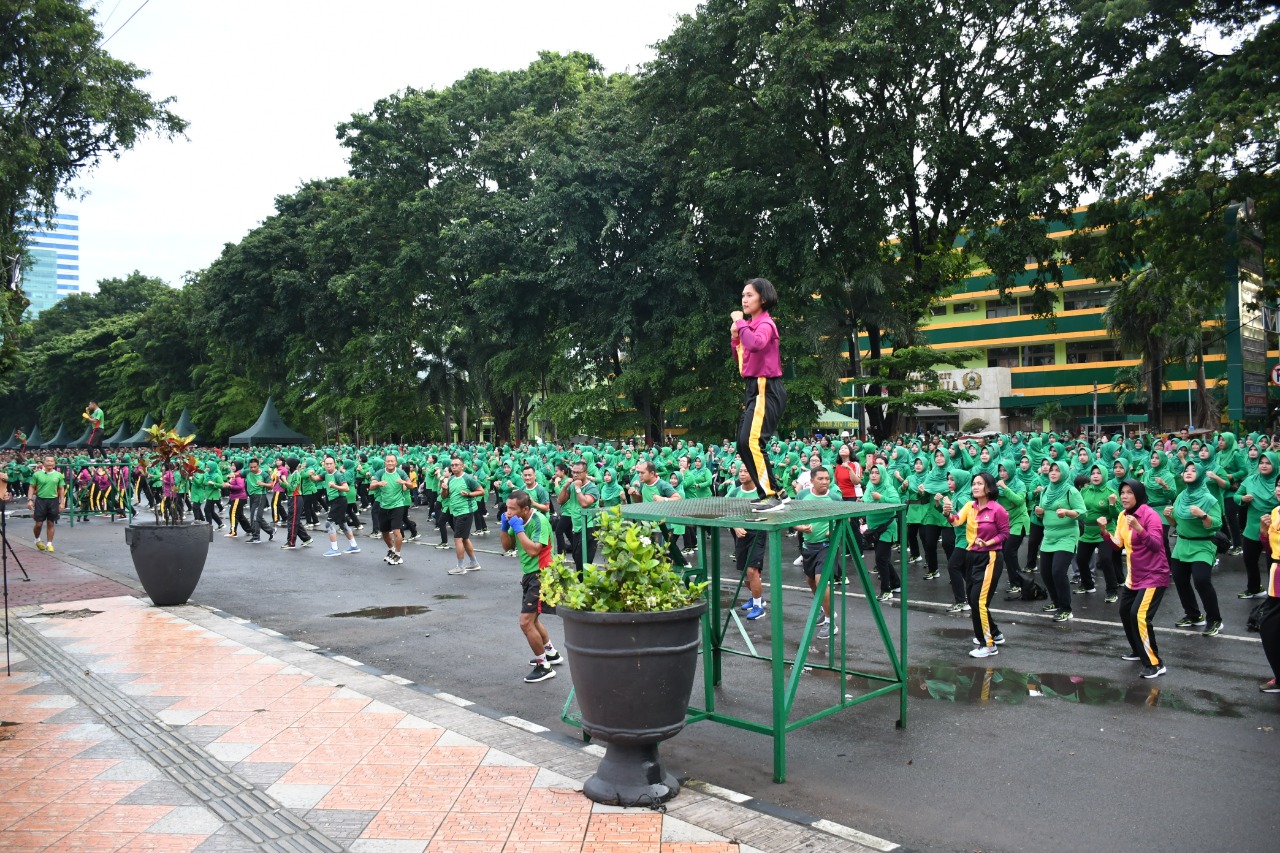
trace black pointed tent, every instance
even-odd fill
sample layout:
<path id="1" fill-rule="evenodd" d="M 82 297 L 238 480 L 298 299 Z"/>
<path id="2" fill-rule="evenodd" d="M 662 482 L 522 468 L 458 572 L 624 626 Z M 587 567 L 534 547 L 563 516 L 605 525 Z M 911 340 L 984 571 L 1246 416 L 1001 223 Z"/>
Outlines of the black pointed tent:
<path id="1" fill-rule="evenodd" d="M 20 447 L 20 443 L 15 439 L 15 433 L 20 430 L 24 431 L 19 425 L 12 430 L 10 430 L 4 443 L 0 444 L 0 450 L 8 450 Z"/>
<path id="2" fill-rule="evenodd" d="M 40 434 L 39 426 L 36 423 L 28 434 L 26 445 L 28 449 L 35 449 L 40 447 L 43 443 L 43 439 Z"/>
<path id="3" fill-rule="evenodd" d="M 91 434 L 92 428 L 91 426 L 86 426 L 85 430 L 79 438 L 67 445 L 68 449 L 81 449 L 87 447 L 88 438 Z"/>
<path id="4" fill-rule="evenodd" d="M 190 435 L 195 436 L 196 443 L 199 444 L 199 435 L 190 418 L 188 410 L 184 408 L 179 418 L 174 430 L 180 437 L 185 437 Z"/>
<path id="5" fill-rule="evenodd" d="M 116 447 L 127 438 L 131 435 L 130 434 L 127 421 L 123 421 L 116 433 L 102 443 L 104 447 Z M 87 435 L 86 437 L 86 445 L 87 443 Z"/>
<path id="6" fill-rule="evenodd" d="M 70 443 L 71 437 L 66 433 L 65 423 L 60 423 L 59 427 L 52 438 L 40 446 L 47 449 L 64 448 Z"/>
<path id="7" fill-rule="evenodd" d="M 147 446 L 148 440 L 146 433 L 155 423 L 149 412 L 144 418 L 142 425 L 138 431 L 128 438 L 118 442 L 115 446 L 125 448 L 133 448 Z"/>
<path id="8" fill-rule="evenodd" d="M 263 410 L 256 422 L 246 430 L 230 437 L 229 444 L 238 445 L 311 444 L 310 438 L 293 430 L 284 423 L 276 408 L 272 398 L 268 398 Z"/>

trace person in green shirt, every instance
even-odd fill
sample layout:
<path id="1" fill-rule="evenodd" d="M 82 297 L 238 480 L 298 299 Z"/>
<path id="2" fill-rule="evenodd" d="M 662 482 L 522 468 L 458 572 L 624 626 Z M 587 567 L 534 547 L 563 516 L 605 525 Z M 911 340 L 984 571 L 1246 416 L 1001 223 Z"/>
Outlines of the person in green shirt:
<path id="1" fill-rule="evenodd" d="M 805 536 L 802 554 L 803 561 L 802 568 L 811 592 L 816 594 L 818 578 L 822 571 L 830 548 L 831 521 L 815 521 L 805 525 L 798 525 L 794 529 Z M 810 489 L 798 495 L 796 500 L 809 501 L 821 501 L 843 503 L 842 494 L 831 490 L 832 477 L 825 465 L 810 470 Z M 831 591 L 829 586 L 824 591 L 821 618 L 817 626 L 817 639 L 828 639 L 833 631 L 839 633 L 838 625 L 834 626 L 831 605 Z M 837 555 L 831 583 L 839 583 L 842 577 L 841 558 Z"/>
<path id="2" fill-rule="evenodd" d="M 522 575 L 521 580 L 522 598 L 519 625 L 534 655 L 530 663 L 534 668 L 522 679 L 527 683 L 534 683 L 554 678 L 556 673 L 552 667 L 563 662 L 563 658 L 554 647 L 547 631 L 539 619 L 541 613 L 549 611 L 540 598 L 541 570 L 551 564 L 551 524 L 547 516 L 533 508 L 529 494 L 523 490 L 514 490 L 508 497 L 505 510 L 500 517 L 500 539 L 504 549 L 518 551 Z"/>
<path id="3" fill-rule="evenodd" d="M 32 472 L 28 487 L 28 504 L 33 514 L 35 543 L 38 550 L 53 552 L 55 528 L 61 512 L 66 509 L 67 484 L 64 475 L 56 469 L 56 459 L 52 456 L 45 456 L 43 462 L 43 467 Z M 46 541 L 41 540 L 42 529 L 45 533 Z"/>
<path id="4" fill-rule="evenodd" d="M 287 530 L 286 542 L 280 548 L 291 550 L 299 548 L 298 539 L 302 538 L 301 547 L 311 546 L 312 542 L 310 535 L 306 532 L 304 498 L 302 494 L 303 483 L 309 481 L 310 475 L 306 463 L 296 457 L 290 456 L 285 461 L 286 474 L 282 483 L 288 506 Z"/>
<path id="5" fill-rule="evenodd" d="M 82 416 L 90 425 L 90 434 L 86 443 L 87 451 L 90 458 L 105 456 L 102 448 L 105 426 L 105 415 L 96 401 L 91 400 Z"/>
<path id="6" fill-rule="evenodd" d="M 1122 509 L 1119 502 L 1119 495 L 1106 480 L 1103 462 L 1098 462 L 1091 465 L 1086 472 L 1087 481 L 1080 494 L 1085 507 L 1085 522 L 1077 545 L 1076 562 L 1080 572 L 1081 581 L 1073 594 L 1090 594 L 1096 592 L 1090 563 L 1095 553 L 1105 584 L 1107 604 L 1119 601 L 1120 574 L 1116 562 L 1117 551 L 1109 545 L 1109 536 L 1115 532 L 1115 523 Z M 1106 521 L 1105 527 L 1098 523 L 1100 518 Z M 1104 534 L 1108 537 L 1104 546 Z"/>
<path id="7" fill-rule="evenodd" d="M 681 500 L 680 496 L 670 484 L 659 476 L 655 464 L 649 460 L 641 460 L 636 466 L 637 482 L 628 490 L 636 502 L 659 502 Z M 665 524 L 659 526 L 661 535 L 667 540 L 668 552 L 676 568 L 687 568 L 687 562 L 680 550 L 678 541 Z"/>
<path id="8" fill-rule="evenodd" d="M 448 478 L 442 480 L 441 487 L 444 508 L 449 517 L 453 532 L 457 565 L 447 572 L 453 576 L 480 569 L 471 540 L 471 534 L 477 499 L 483 499 L 484 489 L 479 480 L 465 472 L 463 460 L 456 456 L 451 459 Z"/>
<path id="9" fill-rule="evenodd" d="M 1244 564 L 1246 572 L 1246 590 L 1237 596 L 1242 599 L 1267 597 L 1262 586 L 1259 561 L 1264 553 L 1264 544 L 1260 532 L 1260 519 L 1278 505 L 1274 494 L 1276 482 L 1280 476 L 1280 454 L 1268 451 L 1259 455 L 1255 472 L 1246 477 L 1236 494 L 1237 500 L 1248 509 L 1242 531 Z M 1269 566 L 1271 557 L 1267 555 Z"/>
<path id="10" fill-rule="evenodd" d="M 351 554 L 360 552 L 347 515 L 348 505 L 348 497 L 353 491 L 345 473 L 338 469 L 336 459 L 331 455 L 325 455 L 323 463 L 323 487 L 329 504 L 326 526 L 330 547 L 322 556 L 335 557 L 344 553 Z M 338 550 L 337 537 L 339 531 L 343 533 L 348 543 L 345 551 Z"/>
<path id="11" fill-rule="evenodd" d="M 389 453 L 384 456 L 384 470 L 370 476 L 370 491 L 372 500 L 378 504 L 380 517 L 379 525 L 384 542 L 389 550 L 383 561 L 391 565 L 399 565 L 403 563 L 401 552 L 403 541 L 402 529 L 411 500 L 410 491 L 411 483 L 406 472 L 401 468 L 397 455 Z"/>
<path id="12" fill-rule="evenodd" d="M 251 525 L 251 537 L 245 541 L 249 544 L 257 544 L 261 542 L 261 533 L 266 530 L 269 540 L 273 540 L 275 530 L 274 526 L 266 517 L 270 504 L 274 482 L 271 473 L 263 470 L 259 458 L 250 458 L 248 471 L 245 475 L 245 486 L 250 505 L 249 518 Z M 152 468 L 158 470 L 158 465 Z"/>
<path id="13" fill-rule="evenodd" d="M 1045 612 L 1055 612 L 1054 621 L 1063 622 L 1072 619 L 1071 592 L 1068 575 L 1071 563 L 1074 558 L 1080 533 L 1078 518 L 1086 510 L 1080 494 L 1068 478 L 1067 463 L 1054 460 L 1049 464 L 1049 484 L 1035 510 L 1044 525 L 1044 538 L 1040 546 L 1039 567 L 1041 578 L 1050 594 L 1051 602 L 1041 609 Z"/>
<path id="14" fill-rule="evenodd" d="M 586 462 L 577 461 L 571 464 L 572 479 L 563 484 L 557 498 L 564 512 L 571 520 L 571 551 L 574 563 L 581 578 L 584 570 L 584 564 L 593 561 L 596 548 L 596 541 L 593 531 L 596 525 L 596 516 L 599 493 L 598 487 L 588 479 Z"/>
<path id="15" fill-rule="evenodd" d="M 1216 535 L 1223 523 L 1222 507 L 1206 486 L 1206 465 L 1189 462 L 1184 468 L 1182 480 L 1185 487 L 1165 511 L 1166 520 L 1175 526 L 1177 537 L 1170 563 L 1171 574 L 1185 615 L 1175 625 L 1188 628 L 1204 626 L 1204 636 L 1215 636 L 1222 630 L 1222 620 L 1216 591 L 1212 582 L 1212 568 L 1218 557 Z M 1196 599 L 1197 592 L 1204 606 L 1203 611 Z M 1271 500 L 1275 501 L 1273 481 Z"/>

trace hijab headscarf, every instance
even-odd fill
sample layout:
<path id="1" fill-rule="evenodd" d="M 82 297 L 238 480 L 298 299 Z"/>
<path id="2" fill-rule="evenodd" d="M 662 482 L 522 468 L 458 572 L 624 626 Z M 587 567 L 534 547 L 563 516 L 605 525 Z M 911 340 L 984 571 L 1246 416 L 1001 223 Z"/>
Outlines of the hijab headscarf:
<path id="1" fill-rule="evenodd" d="M 1207 512 L 1218 503 L 1206 485 L 1207 471 L 1206 464 L 1196 459 L 1194 462 L 1188 462 L 1188 466 L 1195 464 L 1196 478 L 1192 483 L 1184 483 L 1185 487 L 1178 495 L 1173 504 L 1173 510 L 1176 518 L 1187 520 L 1195 517 L 1189 509 L 1194 505 Z"/>

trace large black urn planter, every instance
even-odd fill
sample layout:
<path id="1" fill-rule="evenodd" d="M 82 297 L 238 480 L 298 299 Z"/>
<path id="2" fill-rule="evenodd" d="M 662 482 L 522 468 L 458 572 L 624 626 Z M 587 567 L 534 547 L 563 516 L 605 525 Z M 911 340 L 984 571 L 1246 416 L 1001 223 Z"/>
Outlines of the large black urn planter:
<path id="1" fill-rule="evenodd" d="M 125 538 L 130 550 L 136 573 L 145 591 L 156 606 L 172 606 L 186 603 L 196 587 L 203 571 L 212 538 L 213 526 L 196 522 L 195 524 L 171 526 L 153 524 L 133 525 L 125 528 Z"/>
<path id="2" fill-rule="evenodd" d="M 677 734 L 685 725 L 686 713 L 696 671 L 700 632 L 700 618 L 707 604 L 701 603 L 672 611 L 641 613 L 603 613 L 557 608 L 564 625 L 564 641 L 585 733 L 606 743 L 606 753 L 596 772 L 584 785 L 584 794 L 597 803 L 625 806 L 647 806 L 667 801 L 678 794 L 680 787 L 675 777 L 663 768 L 658 755 L 658 743 Z"/>

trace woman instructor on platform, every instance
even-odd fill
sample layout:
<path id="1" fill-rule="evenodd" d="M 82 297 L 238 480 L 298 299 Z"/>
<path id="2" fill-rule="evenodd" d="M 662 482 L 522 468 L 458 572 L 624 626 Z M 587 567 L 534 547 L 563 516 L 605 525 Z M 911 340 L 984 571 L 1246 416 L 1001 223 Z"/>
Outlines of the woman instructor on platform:
<path id="1" fill-rule="evenodd" d="M 776 289 L 766 278 L 752 278 L 742 289 L 741 310 L 732 312 L 731 341 L 745 385 L 745 407 L 737 437 L 737 450 L 758 488 L 761 497 L 751 503 L 754 512 L 772 512 L 781 510 L 788 501 L 779 488 L 768 461 L 766 445 L 774 435 L 786 403 L 786 392 L 781 380 L 780 337 L 769 312 L 777 303 Z"/>

